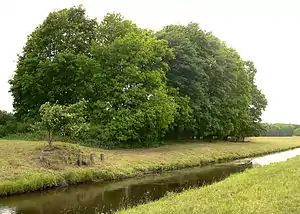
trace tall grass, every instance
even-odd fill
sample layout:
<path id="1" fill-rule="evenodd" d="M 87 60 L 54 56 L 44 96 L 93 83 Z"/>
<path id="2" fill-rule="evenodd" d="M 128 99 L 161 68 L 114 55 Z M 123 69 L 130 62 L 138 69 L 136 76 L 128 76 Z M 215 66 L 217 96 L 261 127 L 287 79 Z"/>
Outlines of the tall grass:
<path id="1" fill-rule="evenodd" d="M 147 213 L 156 214 L 160 213 L 169 214 L 218 213 L 236 214 L 241 213 L 245 214 L 252 213 L 300 213 L 300 195 L 298 190 L 300 186 L 300 157 L 295 157 L 285 162 L 272 164 L 267 166 L 249 169 L 242 173 L 233 175 L 226 179 L 218 183 L 201 188 L 189 190 L 178 194 L 173 193 L 157 201 L 142 205 L 135 208 L 121 211 L 120 214 L 142 214 Z"/>

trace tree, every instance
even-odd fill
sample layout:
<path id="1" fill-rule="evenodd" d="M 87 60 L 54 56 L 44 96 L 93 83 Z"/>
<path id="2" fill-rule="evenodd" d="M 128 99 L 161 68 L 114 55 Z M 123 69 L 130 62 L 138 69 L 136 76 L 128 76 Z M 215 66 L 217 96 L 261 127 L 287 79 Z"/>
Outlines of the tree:
<path id="1" fill-rule="evenodd" d="M 87 100 L 85 116 L 94 131 L 90 136 L 96 133 L 98 142 L 135 143 L 144 144 L 149 141 L 154 142 L 163 138 L 171 139 L 200 137 L 209 138 L 217 137 L 221 139 L 231 136 L 241 139 L 247 136 L 256 135 L 261 131 L 261 114 L 267 104 L 265 97 L 255 84 L 256 70 L 252 62 L 244 61 L 234 49 L 230 48 L 211 33 L 201 30 L 198 24 L 192 23 L 185 26 L 179 25 L 169 25 L 157 33 L 137 27 L 132 21 L 126 20 L 119 14 L 107 14 L 100 23 L 85 16 L 85 10 L 79 6 L 50 13 L 46 19 L 29 37 L 22 53 L 19 57 L 16 73 L 10 82 L 17 119 L 30 118 L 41 121 L 48 131 L 50 145 L 54 134 L 73 135 L 79 129 L 77 125 L 83 123 L 74 119 L 75 124 L 70 121 L 69 114 L 73 117 L 78 114 L 71 107 L 83 99 Z"/>
<path id="2" fill-rule="evenodd" d="M 248 107 L 248 112 L 250 119 L 250 127 L 249 125 L 247 136 L 258 136 L 262 134 L 265 130 L 265 126 L 261 123 L 261 116 L 267 105 L 267 100 L 264 94 L 260 91 L 255 83 L 255 76 L 257 72 L 253 62 L 251 61 L 246 61 L 244 66 L 248 74 L 250 79 L 251 89 L 251 99 L 250 103 Z"/>
<path id="3" fill-rule="evenodd" d="M 159 38 L 168 40 L 170 47 L 174 50 L 175 58 L 169 61 L 169 70 L 167 73 L 169 87 L 174 88 L 178 88 L 181 96 L 186 96 L 191 99 L 189 104 L 192 110 L 193 125 L 190 126 L 189 135 L 201 137 L 224 136 L 230 133 L 233 128 L 232 120 L 234 112 L 232 106 L 232 98 L 233 90 L 235 86 L 238 72 L 235 67 L 239 62 L 234 61 L 231 56 L 232 55 L 236 58 L 236 54 L 227 54 L 231 53 L 225 44 L 211 34 L 200 29 L 198 24 L 192 22 L 188 26 L 172 25 L 167 26 L 157 34 Z"/>
<path id="4" fill-rule="evenodd" d="M 105 38 L 106 44 L 94 47 L 95 60 L 99 63 L 99 72 L 95 76 L 94 81 L 99 92 L 93 106 L 92 123 L 99 125 L 103 138 L 102 140 L 120 142 L 131 142 L 133 141 L 141 143 L 158 140 L 162 138 L 172 122 L 173 122 L 177 107 L 178 107 L 173 97 L 169 95 L 166 85 L 166 78 L 165 73 L 168 69 L 168 65 L 165 61 L 165 57 L 173 57 L 166 40 L 159 40 L 154 36 L 152 32 L 125 25 L 129 29 L 118 29 L 124 27 L 121 23 L 126 21 L 119 20 L 118 22 L 113 18 L 106 17 L 105 20 L 114 20 L 110 23 L 103 23 L 114 29 L 114 32 L 125 32 L 114 37 L 110 33 L 110 27 L 107 33 L 102 31 L 103 36 L 110 35 L 111 41 Z M 107 16 L 115 16 L 117 15 L 111 14 Z M 102 23 L 99 27 L 102 28 Z"/>
<path id="5" fill-rule="evenodd" d="M 182 135 L 187 137 L 197 135 L 197 123 L 200 119 L 202 113 L 199 107 L 200 103 L 206 102 L 205 91 L 205 85 L 206 75 L 202 67 L 196 51 L 194 45 L 187 36 L 185 32 L 185 28 L 182 26 L 169 25 L 171 26 L 166 26 L 163 30 L 157 33 L 158 38 L 167 40 L 170 48 L 172 48 L 176 58 L 170 58 L 168 62 L 169 68 L 167 75 L 168 86 L 172 92 L 173 89 L 178 89 L 179 93 L 177 96 L 177 100 L 181 100 L 182 98 L 187 97 L 188 99 L 188 106 L 192 109 L 193 115 L 193 119 L 189 119 L 191 112 L 180 119 L 182 122 L 179 122 L 176 117 L 174 128 L 171 129 L 168 135 L 171 136 L 176 136 L 178 139 L 178 129 L 183 129 L 182 124 L 183 121 L 189 122 L 189 126 L 187 127 Z"/>
<path id="6" fill-rule="evenodd" d="M 108 13 L 103 19 L 100 24 L 98 28 L 99 38 L 99 43 L 102 45 L 108 45 L 112 43 L 119 37 L 123 37 L 127 34 L 131 32 L 135 32 L 136 33 L 143 30 L 137 27 L 132 21 L 124 19 L 121 14 L 117 13 Z"/>
<path id="7" fill-rule="evenodd" d="M 16 113 L 16 117 L 20 118 L 25 117 L 30 118 L 38 116 L 39 107 L 46 102 L 62 104 L 63 105 L 76 103 L 85 97 L 89 97 L 92 93 L 91 82 L 92 76 L 96 69 L 91 58 L 91 48 L 93 43 L 97 41 L 98 29 L 98 24 L 95 19 L 90 19 L 85 16 L 85 10 L 80 7 L 75 7 L 50 13 L 44 22 L 39 26 L 35 30 L 28 38 L 22 54 L 19 57 L 15 74 L 12 80 L 10 80 L 12 94 L 14 98 L 13 105 Z"/>
<path id="8" fill-rule="evenodd" d="M 189 104 L 190 104 L 190 98 L 187 96 L 182 96 L 180 95 L 178 90 L 174 88 L 170 87 L 169 88 L 169 93 L 174 99 L 178 107 L 176 112 L 174 116 L 174 121 L 171 125 L 170 123 L 169 129 L 166 136 L 165 135 L 165 139 L 168 139 L 177 140 L 181 138 L 187 138 L 191 136 L 193 136 L 193 130 L 194 120 L 192 117 L 192 110 Z"/>
<path id="9" fill-rule="evenodd" d="M 265 130 L 264 126 L 261 122 L 261 114 L 266 109 L 267 101 L 265 97 L 257 87 L 255 83 L 255 76 L 257 71 L 255 67 L 253 62 L 249 61 L 244 61 L 243 64 L 244 69 L 243 71 L 244 75 L 247 75 L 247 80 L 240 82 L 239 86 L 239 90 L 247 88 L 248 92 L 246 93 L 237 92 L 238 96 L 237 96 L 239 101 L 238 106 L 244 106 L 244 109 L 241 109 L 242 115 L 243 116 L 237 117 L 237 121 L 238 125 L 235 125 L 235 130 L 231 134 L 238 139 L 243 141 L 245 137 L 250 136 L 258 136 L 262 134 Z M 243 105 L 240 101 L 242 100 L 240 95 L 248 95 Z"/>
<path id="10" fill-rule="evenodd" d="M 186 26 L 178 25 L 171 25 L 167 26 L 161 31 L 156 34 L 160 39 L 166 39 L 173 50 L 175 57 L 169 60 L 169 69 L 167 73 L 168 82 L 168 86 L 179 90 L 180 96 L 189 98 L 189 105 L 192 110 L 192 118 L 190 130 L 185 132 L 190 136 L 206 137 L 211 138 L 215 136 L 222 138 L 233 135 L 240 139 L 258 132 L 261 114 L 266 105 L 266 100 L 262 93 L 258 90 L 254 82 L 256 71 L 252 62 L 244 62 L 239 55 L 234 49 L 230 48 L 211 33 L 201 30 L 198 24 L 191 23 Z"/>
<path id="11" fill-rule="evenodd" d="M 86 127 L 86 119 L 85 115 L 86 107 L 86 101 L 81 101 L 81 102 L 67 106 L 56 104 L 51 104 L 48 102 L 44 104 L 40 107 L 41 122 L 37 123 L 37 127 L 46 129 L 48 134 L 48 144 L 51 145 L 53 141 L 56 134 L 65 135 L 72 137 L 78 136 Z"/>
<path id="12" fill-rule="evenodd" d="M 124 20 L 120 14 L 108 14 L 99 25 L 95 20 L 86 18 L 84 9 L 78 7 L 51 13 L 42 24 L 29 37 L 23 53 L 19 58 L 16 74 L 11 81 L 11 90 L 14 97 L 14 107 L 19 118 L 26 117 L 41 118 L 49 133 L 49 142 L 51 143 L 52 133 L 57 132 L 60 126 L 65 126 L 65 106 L 76 103 L 83 98 L 89 101 L 88 116 L 90 122 L 95 126 L 99 126 L 104 140 L 113 141 L 134 141 L 142 142 L 152 139 L 160 139 L 173 122 L 178 106 L 167 88 L 165 72 L 169 69 L 165 59 L 172 58 L 172 51 L 168 48 L 167 41 L 157 39 L 153 32 L 139 28 L 129 20 Z M 41 108 L 41 115 L 38 114 L 38 110 L 43 103 L 49 103 Z"/>

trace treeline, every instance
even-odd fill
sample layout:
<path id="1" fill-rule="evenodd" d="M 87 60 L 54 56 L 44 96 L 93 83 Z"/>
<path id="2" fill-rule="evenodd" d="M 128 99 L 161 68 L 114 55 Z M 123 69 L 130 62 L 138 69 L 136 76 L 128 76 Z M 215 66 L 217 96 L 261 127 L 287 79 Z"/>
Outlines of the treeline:
<path id="1" fill-rule="evenodd" d="M 0 138 L 8 135 L 15 134 L 25 134 L 31 131 L 31 127 L 30 124 L 18 121 L 13 114 L 5 111 L 1 111 L 0 109 Z"/>
<path id="2" fill-rule="evenodd" d="M 266 132 L 265 132 L 261 135 L 266 136 L 300 136 L 300 125 L 292 124 L 288 124 L 277 123 L 273 124 L 266 124 Z"/>
<path id="3" fill-rule="evenodd" d="M 107 14 L 100 23 L 87 17 L 82 7 L 75 7 L 51 13 L 46 19 L 29 37 L 22 53 L 19 57 L 16 72 L 10 83 L 14 100 L 13 104 L 17 120 L 35 122 L 43 120 L 47 127 L 52 124 L 50 114 L 56 115 L 57 118 L 68 118 L 63 106 L 68 106 L 84 100 L 84 123 L 86 128 L 80 135 L 76 134 L 76 139 L 82 142 L 99 145 L 114 144 L 134 144 L 145 145 L 165 139 L 210 138 L 223 139 L 229 137 L 240 140 L 247 136 L 259 136 L 262 130 L 261 115 L 267 104 L 266 98 L 257 87 L 255 83 L 256 68 L 252 62 L 243 60 L 238 53 L 212 34 L 203 30 L 195 22 L 187 25 L 169 25 L 157 32 L 140 28 L 130 20 L 126 20 L 119 14 Z M 40 111 L 41 106 L 46 103 L 50 110 Z M 68 132 L 68 136 L 72 137 L 72 132 Z M 62 130 L 56 130 L 57 134 Z M 77 114 L 73 111 L 73 116 Z"/>

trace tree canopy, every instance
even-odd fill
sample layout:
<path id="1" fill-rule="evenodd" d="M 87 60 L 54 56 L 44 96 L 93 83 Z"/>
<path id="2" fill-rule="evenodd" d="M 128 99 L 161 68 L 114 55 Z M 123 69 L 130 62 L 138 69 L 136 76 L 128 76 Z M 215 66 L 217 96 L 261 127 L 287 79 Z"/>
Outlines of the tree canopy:
<path id="1" fill-rule="evenodd" d="M 46 19 L 29 37 L 22 53 L 19 57 L 17 69 L 13 78 L 10 82 L 12 94 L 14 98 L 14 108 L 18 119 L 34 118 L 37 122 L 44 117 L 38 113 L 40 108 L 45 102 L 49 107 L 62 108 L 77 103 L 84 98 L 88 104 L 85 113 L 86 120 L 97 133 L 97 140 L 103 142 L 131 143 L 136 142 L 140 144 L 163 139 L 194 138 L 210 138 L 214 137 L 225 138 L 231 136 L 241 139 L 247 136 L 258 135 L 262 129 L 260 117 L 267 104 L 265 97 L 255 84 L 256 69 L 253 62 L 243 60 L 236 51 L 228 46 L 212 34 L 201 29 L 197 23 L 191 23 L 185 26 L 181 25 L 170 25 L 157 32 L 140 28 L 131 21 L 125 19 L 119 14 L 108 14 L 100 21 L 86 17 L 83 7 L 75 7 L 50 13 Z"/>
<path id="2" fill-rule="evenodd" d="M 215 36 L 200 29 L 198 24 L 192 22 L 186 26 L 176 25 L 166 26 L 163 30 L 157 33 L 158 37 L 162 39 L 166 39 L 174 52 L 175 58 L 169 60 L 169 70 L 167 73 L 168 83 L 169 87 L 178 88 L 181 95 L 189 97 L 193 120 L 188 133 L 196 136 L 207 137 L 215 136 L 224 137 L 231 135 L 241 138 L 254 134 L 259 130 L 260 117 L 267 104 L 264 96 L 256 87 L 254 79 L 256 72 L 253 62 L 243 61 L 236 51 L 228 47 Z"/>
<path id="3" fill-rule="evenodd" d="M 35 30 L 28 38 L 22 54 L 18 58 L 17 69 L 13 78 L 10 82 L 11 86 L 11 91 L 14 98 L 13 106 L 18 118 L 29 117 L 35 117 L 39 115 L 39 107 L 46 102 L 57 103 L 62 105 L 75 103 L 86 97 L 90 96 L 93 84 L 91 80 L 94 70 L 90 62 L 92 43 L 97 40 L 98 24 L 96 20 L 85 17 L 85 11 L 81 6 L 50 13 L 44 22 L 39 26 Z"/>

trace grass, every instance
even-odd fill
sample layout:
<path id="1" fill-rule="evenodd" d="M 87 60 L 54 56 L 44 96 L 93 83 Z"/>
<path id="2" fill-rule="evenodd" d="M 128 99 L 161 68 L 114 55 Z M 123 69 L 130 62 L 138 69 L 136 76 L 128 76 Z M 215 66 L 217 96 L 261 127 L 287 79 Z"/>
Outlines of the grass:
<path id="1" fill-rule="evenodd" d="M 280 163 L 276 163 L 266 166 L 249 169 L 242 173 L 233 175 L 222 181 L 206 187 L 195 189 L 185 191 L 179 194 L 172 193 L 161 199 L 155 202 L 139 206 L 135 208 L 121 211 L 120 214 L 132 214 L 136 213 L 140 214 L 147 213 L 182 214 L 186 213 L 190 214 L 197 213 L 229 213 L 241 213 L 245 214 L 252 213 L 300 213 L 300 179 L 300 158 L 299 156 Z"/>
<path id="2" fill-rule="evenodd" d="M 235 159 L 254 156 L 293 148 L 300 147 L 300 137 L 288 137 L 284 138 L 255 138 L 250 142 L 241 143 L 223 142 L 208 143 L 196 141 L 186 142 L 164 146 L 158 148 L 146 149 L 108 150 L 84 147 L 77 145 L 59 142 L 55 142 L 52 148 L 48 147 L 45 142 L 35 141 L 4 140 L 0 140 L 0 195 L 8 195 L 68 185 L 93 180 L 99 181 L 108 180 L 116 180 L 131 177 L 139 176 L 160 171 L 175 169 L 193 166 L 205 165 L 209 163 L 222 162 Z M 88 161 L 89 153 L 95 153 L 95 162 L 86 166 L 79 167 L 75 165 L 76 157 L 80 152 L 83 152 L 84 159 Z M 39 161 L 39 155 L 42 148 L 45 152 L 45 161 Z M 62 160 L 65 154 L 70 155 L 71 161 L 67 164 Z M 105 154 L 105 161 L 102 163 L 99 157 L 101 153 Z"/>

